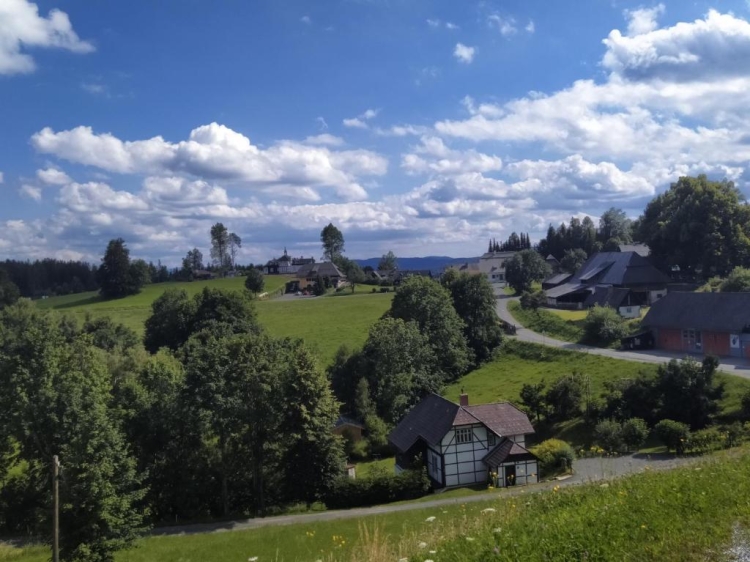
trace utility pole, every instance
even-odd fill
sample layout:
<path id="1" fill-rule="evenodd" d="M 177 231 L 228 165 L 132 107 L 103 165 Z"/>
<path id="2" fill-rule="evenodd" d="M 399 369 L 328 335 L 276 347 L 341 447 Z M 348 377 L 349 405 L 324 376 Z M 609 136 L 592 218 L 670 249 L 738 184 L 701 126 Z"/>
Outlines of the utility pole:
<path id="1" fill-rule="evenodd" d="M 52 469 L 53 479 L 53 535 L 52 540 L 53 562 L 59 562 L 59 473 L 60 465 L 57 454 L 53 458 L 53 465 Z"/>

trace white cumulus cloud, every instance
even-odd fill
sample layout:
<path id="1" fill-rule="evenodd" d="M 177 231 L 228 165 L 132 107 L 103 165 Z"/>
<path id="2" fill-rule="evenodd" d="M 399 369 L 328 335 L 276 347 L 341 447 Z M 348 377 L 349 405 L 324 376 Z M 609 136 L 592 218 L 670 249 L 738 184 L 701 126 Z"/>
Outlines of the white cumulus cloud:
<path id="1" fill-rule="evenodd" d="M 76 53 L 89 53 L 95 50 L 91 43 L 80 39 L 74 31 L 68 15 L 58 9 L 52 9 L 46 18 L 40 16 L 37 5 L 25 0 L 1 0 L 0 5 L 0 74 L 29 73 L 35 71 L 35 62 L 31 55 L 24 51 L 30 48 L 56 48 L 63 49 Z"/>
<path id="2" fill-rule="evenodd" d="M 314 146 L 292 141 L 279 141 L 265 150 L 253 145 L 249 138 L 223 125 L 212 123 L 192 130 L 187 140 L 172 143 L 159 136 L 147 140 L 123 141 L 109 133 L 96 134 L 90 127 L 81 126 L 70 130 L 57 132 L 47 127 L 32 136 L 32 144 L 40 153 L 51 154 L 69 161 L 96 167 L 106 171 L 127 174 L 185 174 L 207 180 L 224 180 L 261 191 L 293 193 L 296 188 L 307 198 L 317 188 L 332 188 L 338 196 L 347 199 L 363 199 L 368 195 L 357 179 L 361 176 L 379 176 L 387 173 L 387 161 L 383 156 L 367 150 L 335 151 L 325 146 Z"/>
<path id="3" fill-rule="evenodd" d="M 467 46 L 459 42 L 456 45 L 453 53 L 457 60 L 462 63 L 469 64 L 473 61 L 476 52 L 476 48 L 471 46 Z"/>
<path id="4" fill-rule="evenodd" d="M 48 185 L 63 185 L 71 182 L 70 177 L 63 171 L 54 168 L 38 169 L 36 173 L 39 180 Z"/>

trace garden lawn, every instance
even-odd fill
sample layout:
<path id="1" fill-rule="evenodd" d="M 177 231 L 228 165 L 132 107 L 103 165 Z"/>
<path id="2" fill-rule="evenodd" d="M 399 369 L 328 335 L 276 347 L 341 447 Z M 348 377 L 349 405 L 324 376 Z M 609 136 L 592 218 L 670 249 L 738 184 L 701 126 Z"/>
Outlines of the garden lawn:
<path id="1" fill-rule="evenodd" d="M 514 560 L 589 560 L 621 562 L 728 560 L 727 549 L 734 544 L 749 547 L 750 503 L 750 456 L 745 448 L 713 455 L 698 463 L 673 470 L 651 471 L 607 482 L 535 491 L 515 490 L 513 497 L 504 492 L 489 494 L 486 501 L 334 521 L 261 528 L 255 530 L 143 539 L 138 548 L 116 554 L 116 562 L 193 562 L 255 559 L 259 562 L 296 562 L 320 560 L 328 562 L 389 562 L 400 559 L 463 562 Z M 13 549 L 0 547 L 0 559 L 16 562 L 43 562 L 49 559 L 48 548 Z"/>
<path id="2" fill-rule="evenodd" d="M 359 479 L 368 478 L 376 474 L 380 474 L 385 473 L 390 474 L 394 473 L 395 459 L 392 457 L 381 459 L 356 463 L 356 478 Z"/>

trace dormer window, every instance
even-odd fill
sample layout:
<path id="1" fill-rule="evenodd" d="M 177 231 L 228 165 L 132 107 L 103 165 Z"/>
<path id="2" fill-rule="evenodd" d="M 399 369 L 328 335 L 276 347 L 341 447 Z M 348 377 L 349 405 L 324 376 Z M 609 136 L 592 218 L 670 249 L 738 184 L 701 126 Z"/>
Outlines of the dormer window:
<path id="1" fill-rule="evenodd" d="M 456 441 L 458 444 L 469 443 L 473 442 L 473 433 L 471 428 L 467 428 L 463 429 L 456 429 Z"/>

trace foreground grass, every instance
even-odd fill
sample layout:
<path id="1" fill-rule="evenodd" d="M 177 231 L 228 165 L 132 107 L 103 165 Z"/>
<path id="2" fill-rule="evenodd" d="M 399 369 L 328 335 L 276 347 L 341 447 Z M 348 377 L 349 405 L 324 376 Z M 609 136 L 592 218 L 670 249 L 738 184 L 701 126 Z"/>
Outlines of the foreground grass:
<path id="1" fill-rule="evenodd" d="M 584 560 L 621 561 L 684 561 L 724 560 L 735 529 L 750 525 L 750 457 L 746 449 L 725 452 L 682 468 L 656 472 L 649 471 L 610 482 L 549 489 L 535 493 L 533 488 L 487 494 L 488 500 L 483 501 L 335 521 L 262 528 L 253 530 L 185 536 L 146 538 L 135 549 L 117 554 L 116 562 L 193 562 L 213 560 L 244 560 L 257 556 L 259 562 L 296 562 L 320 560 L 330 562 L 392 562 L 406 556 L 410 560 L 443 562 Z M 47 548 L 14 549 L 0 549 L 0 560 L 19 562 L 41 562 L 50 558 Z"/>

